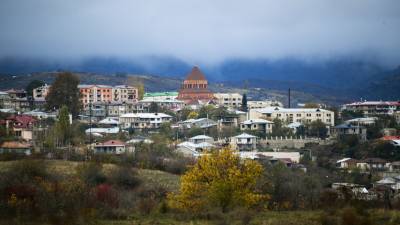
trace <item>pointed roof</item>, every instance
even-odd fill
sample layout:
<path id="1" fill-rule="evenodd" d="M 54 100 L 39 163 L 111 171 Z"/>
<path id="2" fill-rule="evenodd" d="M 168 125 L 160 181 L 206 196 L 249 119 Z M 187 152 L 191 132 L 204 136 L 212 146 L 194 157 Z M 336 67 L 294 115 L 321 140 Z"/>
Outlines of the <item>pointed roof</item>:
<path id="1" fill-rule="evenodd" d="M 186 80 L 206 80 L 205 76 L 204 75 L 197 66 L 194 66 L 189 74 L 187 75 Z"/>

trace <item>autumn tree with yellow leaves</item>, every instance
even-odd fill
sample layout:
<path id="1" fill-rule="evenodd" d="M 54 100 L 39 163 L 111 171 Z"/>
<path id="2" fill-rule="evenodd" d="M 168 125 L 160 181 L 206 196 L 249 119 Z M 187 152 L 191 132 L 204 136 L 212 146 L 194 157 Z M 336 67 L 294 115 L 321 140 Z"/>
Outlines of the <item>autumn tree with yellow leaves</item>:
<path id="1" fill-rule="evenodd" d="M 192 168 L 182 176 L 180 190 L 178 194 L 172 194 L 168 196 L 170 207 L 189 212 L 199 212 L 211 207 L 219 207 L 224 213 L 236 206 L 251 207 L 257 205 L 263 201 L 267 200 L 268 196 L 258 192 L 256 186 L 258 178 L 262 175 L 263 169 L 261 165 L 255 161 L 251 160 L 242 161 L 236 153 L 229 149 L 224 149 L 202 156 Z"/>

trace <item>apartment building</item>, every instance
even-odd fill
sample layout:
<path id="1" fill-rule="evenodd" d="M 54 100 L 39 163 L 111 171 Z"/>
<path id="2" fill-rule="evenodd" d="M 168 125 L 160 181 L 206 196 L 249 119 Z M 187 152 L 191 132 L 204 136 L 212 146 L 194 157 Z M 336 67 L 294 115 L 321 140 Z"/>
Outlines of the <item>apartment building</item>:
<path id="1" fill-rule="evenodd" d="M 262 100 L 258 101 L 248 101 L 247 103 L 247 107 L 249 110 L 252 109 L 259 109 L 263 108 L 276 106 L 281 107 L 283 107 L 283 104 L 281 102 L 274 100 Z"/>
<path id="2" fill-rule="evenodd" d="M 50 86 L 46 84 L 44 86 L 38 87 L 33 89 L 33 96 L 32 96 L 34 101 L 38 101 L 40 102 L 45 101 L 46 98 L 49 92 L 50 88 Z"/>
<path id="3" fill-rule="evenodd" d="M 277 118 L 288 124 L 290 123 L 297 122 L 304 124 L 319 120 L 323 122 L 329 126 L 334 126 L 334 112 L 328 110 L 317 108 L 292 108 L 270 107 L 259 109 L 250 109 L 250 119 L 264 119 L 272 121 Z"/>
<path id="4" fill-rule="evenodd" d="M 222 106 L 237 108 L 241 106 L 242 104 L 242 100 L 243 96 L 241 94 L 237 93 L 215 93 L 214 96 L 216 99 L 217 104 L 221 105 Z"/>
<path id="5" fill-rule="evenodd" d="M 364 116 L 380 114 L 382 115 L 386 114 L 387 115 L 392 115 L 396 113 L 398 111 L 400 111 L 400 102 L 398 101 L 364 101 L 360 102 L 355 102 L 348 104 L 343 105 L 342 110 L 347 110 L 357 112 L 363 112 Z"/>
<path id="6" fill-rule="evenodd" d="M 124 114 L 119 117 L 119 120 L 123 128 L 145 129 L 156 129 L 160 127 L 162 123 L 168 122 L 172 121 L 172 116 L 162 113 L 127 113 L 129 114 Z"/>
<path id="7" fill-rule="evenodd" d="M 102 85 L 78 85 L 79 90 L 81 95 L 81 100 L 84 107 L 86 109 L 89 103 L 133 103 L 137 102 L 138 98 L 138 92 L 137 88 L 131 86 L 123 85 L 114 86 Z"/>

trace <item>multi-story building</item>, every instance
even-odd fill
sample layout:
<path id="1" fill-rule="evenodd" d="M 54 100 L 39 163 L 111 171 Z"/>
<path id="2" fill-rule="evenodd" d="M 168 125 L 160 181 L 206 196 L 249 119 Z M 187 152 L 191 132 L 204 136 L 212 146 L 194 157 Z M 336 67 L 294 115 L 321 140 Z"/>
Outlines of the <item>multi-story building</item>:
<path id="1" fill-rule="evenodd" d="M 137 102 L 138 98 L 138 90 L 136 87 L 125 85 L 120 85 L 112 87 L 113 97 L 112 101 L 116 102 L 127 103 L 133 103 Z"/>
<path id="2" fill-rule="evenodd" d="M 46 98 L 49 92 L 50 88 L 50 86 L 46 84 L 44 86 L 38 87 L 33 89 L 33 96 L 32 96 L 34 101 L 45 101 Z"/>
<path id="3" fill-rule="evenodd" d="M 227 107 L 238 108 L 242 105 L 242 100 L 243 96 L 241 94 L 237 93 L 215 93 L 214 96 L 216 100 L 217 104 Z"/>
<path id="4" fill-rule="evenodd" d="M 250 110 L 250 119 L 265 119 L 271 121 L 277 118 L 288 124 L 290 123 L 297 122 L 304 124 L 319 120 L 323 122 L 329 126 L 334 126 L 334 112 L 328 110 L 317 108 L 292 108 L 270 107 L 259 109 L 254 109 Z"/>
<path id="5" fill-rule="evenodd" d="M 85 110 L 88 107 L 89 103 L 123 103 L 132 104 L 137 102 L 138 98 L 138 89 L 134 87 L 125 85 L 119 85 L 114 87 L 106 85 L 78 85 L 79 90 L 81 94 L 81 100 Z"/>
<path id="6" fill-rule="evenodd" d="M 208 88 L 208 82 L 204 75 L 199 69 L 198 67 L 193 67 L 192 71 L 188 74 L 186 78 L 183 82 L 177 98 L 179 100 L 181 100 L 188 104 L 198 101 L 204 102 L 208 102 L 214 98 L 213 94 Z"/>
<path id="7" fill-rule="evenodd" d="M 345 104 L 342 108 L 344 110 L 352 111 L 357 112 L 363 112 L 363 114 L 367 116 L 370 115 L 385 114 L 389 115 L 393 115 L 396 111 L 400 111 L 400 102 L 398 101 L 364 101 L 362 102 L 354 102 L 349 104 Z"/>
<path id="8" fill-rule="evenodd" d="M 259 109 L 263 108 L 276 106 L 281 107 L 283 107 L 283 104 L 281 102 L 274 100 L 262 100 L 258 101 L 248 101 L 247 103 L 247 107 L 249 110 L 252 109 Z"/>
<path id="9" fill-rule="evenodd" d="M 338 138 L 339 139 L 340 139 L 346 136 L 352 135 L 356 136 L 362 141 L 366 141 L 367 139 L 367 128 L 362 126 L 355 125 L 349 124 L 342 124 L 331 128 L 331 132 L 330 130 L 331 136 Z"/>
<path id="10" fill-rule="evenodd" d="M 127 113 L 129 114 L 124 114 L 119 117 L 119 120 L 123 128 L 145 129 L 156 129 L 160 127 L 162 123 L 168 122 L 172 121 L 172 116 L 162 113 Z"/>
<path id="11" fill-rule="evenodd" d="M 143 99 L 137 103 L 137 107 L 138 109 L 142 109 L 142 112 L 148 112 L 150 111 L 150 107 L 153 103 L 157 104 L 159 108 L 167 109 L 176 111 L 182 109 L 184 106 L 184 102 L 179 100 L 174 99 L 168 100 L 157 100 Z"/>
<path id="12" fill-rule="evenodd" d="M 30 103 L 28 100 L 26 91 L 22 90 L 11 89 L 4 92 L 8 94 L 8 96 L 7 98 L 3 100 L 3 106 L 4 108 L 13 109 L 16 111 L 23 112 L 28 111 L 30 108 Z"/>
<path id="13" fill-rule="evenodd" d="M 249 130 L 254 131 L 259 131 L 266 134 L 268 133 L 272 133 L 272 126 L 274 123 L 270 121 L 262 119 L 253 119 L 251 120 L 247 120 L 240 123 L 240 130 L 243 131 Z"/>

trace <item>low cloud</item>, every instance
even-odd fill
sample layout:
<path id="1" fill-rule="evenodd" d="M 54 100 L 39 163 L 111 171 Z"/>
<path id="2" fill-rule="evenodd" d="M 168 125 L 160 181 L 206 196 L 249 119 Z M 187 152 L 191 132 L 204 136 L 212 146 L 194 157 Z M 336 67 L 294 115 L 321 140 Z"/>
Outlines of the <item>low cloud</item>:
<path id="1" fill-rule="evenodd" d="M 276 59 L 291 57 L 313 60 L 353 55 L 373 57 L 387 64 L 400 64 L 400 2 L 396 0 L 302 0 L 298 1 L 284 0 L 269 1 L 265 0 L 239 1 L 225 0 L 119 0 L 113 1 L 101 0 L 3 0 L 0 3 L 0 57 L 11 56 L 71 59 L 95 56 L 118 57 L 137 57 L 142 55 L 171 56 L 193 63 L 217 63 L 229 58 L 261 58 Z"/>

